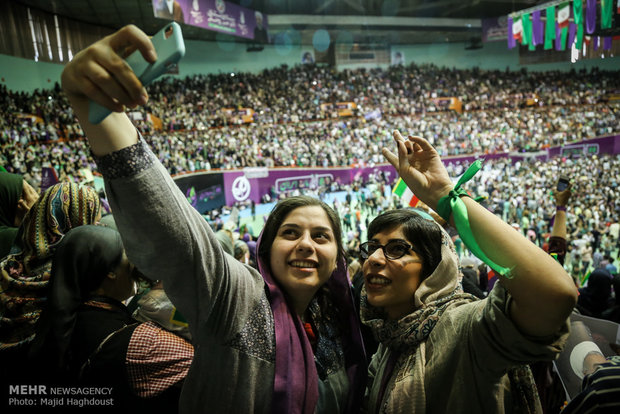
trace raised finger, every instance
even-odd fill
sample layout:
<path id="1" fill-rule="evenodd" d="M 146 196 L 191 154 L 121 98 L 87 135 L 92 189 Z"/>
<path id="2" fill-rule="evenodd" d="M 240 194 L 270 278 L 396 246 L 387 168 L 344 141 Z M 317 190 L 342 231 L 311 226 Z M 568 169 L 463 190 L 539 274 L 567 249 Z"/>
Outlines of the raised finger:
<path id="1" fill-rule="evenodd" d="M 398 150 L 398 168 L 399 173 L 406 170 L 409 164 L 408 158 L 408 154 L 410 154 L 410 148 L 407 147 L 406 142 L 401 140 L 397 140 Z"/>
<path id="2" fill-rule="evenodd" d="M 109 39 L 109 44 L 113 49 L 119 53 L 123 53 L 125 58 L 126 57 L 125 53 L 131 53 L 128 51 L 139 50 L 146 61 L 150 63 L 157 61 L 157 55 L 154 47 L 149 37 L 144 32 L 134 25 L 127 25 L 114 34 Z"/>
<path id="3" fill-rule="evenodd" d="M 398 166 L 399 164 L 398 160 L 398 156 L 390 151 L 389 149 L 385 148 L 382 149 L 382 154 L 391 165 L 398 170 Z"/>
<path id="4" fill-rule="evenodd" d="M 394 140 L 398 142 L 399 141 L 405 141 L 405 139 L 398 130 L 393 130 L 393 136 Z"/>
<path id="5" fill-rule="evenodd" d="M 410 141 L 418 145 L 421 149 L 425 151 L 432 150 L 434 149 L 432 145 L 425 139 L 421 137 L 417 136 L 409 136 L 409 141 Z"/>

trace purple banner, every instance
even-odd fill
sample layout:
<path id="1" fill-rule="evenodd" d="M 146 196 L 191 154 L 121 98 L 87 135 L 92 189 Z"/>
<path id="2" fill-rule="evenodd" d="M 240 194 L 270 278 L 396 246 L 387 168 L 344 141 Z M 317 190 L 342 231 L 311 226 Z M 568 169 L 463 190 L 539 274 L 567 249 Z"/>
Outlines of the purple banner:
<path id="1" fill-rule="evenodd" d="M 544 28 L 543 23 L 541 17 L 541 11 L 537 10 L 532 13 L 532 21 L 533 45 L 539 45 L 543 44 L 543 36 Z"/>
<path id="2" fill-rule="evenodd" d="M 572 46 L 575 40 L 576 33 L 577 27 L 574 23 L 571 22 L 569 25 L 569 31 L 567 47 L 572 48 Z"/>
<path id="3" fill-rule="evenodd" d="M 508 48 L 511 49 L 515 47 L 516 45 L 516 39 L 514 38 L 513 29 L 513 20 L 510 16 L 507 19 L 507 40 Z"/>
<path id="4" fill-rule="evenodd" d="M 603 43 L 603 49 L 606 50 L 611 50 L 612 44 L 612 37 L 605 37 Z"/>
<path id="5" fill-rule="evenodd" d="M 256 168 L 249 172 L 241 170 L 233 171 L 224 173 L 224 181 L 226 204 L 231 205 L 239 201 L 252 200 L 259 203 L 263 194 L 271 194 L 276 197 L 280 194 L 296 190 L 303 194 L 309 190 L 328 186 L 332 183 L 349 184 L 360 177 L 367 181 L 370 174 L 383 173 L 389 180 L 396 178 L 396 173 L 392 165 L 381 165 L 374 167 L 352 168 L 316 168 L 312 169 L 292 168 L 263 169 L 263 174 L 256 174 Z"/>
<path id="6" fill-rule="evenodd" d="M 508 20 L 504 17 L 495 17 L 493 18 L 485 18 L 481 20 L 482 32 L 482 38 L 483 42 L 501 41 L 507 38 L 508 34 Z"/>
<path id="7" fill-rule="evenodd" d="M 366 181 L 370 175 L 381 174 L 389 182 L 393 182 L 397 176 L 394 168 L 387 163 L 372 167 L 312 168 L 253 168 L 224 172 L 201 172 L 176 176 L 175 181 L 191 202 L 200 202 L 203 210 L 213 208 L 209 203 L 222 204 L 221 191 L 222 175 L 226 206 L 239 201 L 252 200 L 260 204 L 262 195 L 270 193 L 276 197 L 282 193 L 297 190 L 302 194 L 319 186 L 327 186 L 333 182 L 348 184 L 361 178 Z M 574 157 L 582 157 L 603 154 L 620 154 L 620 134 L 586 140 L 533 153 L 501 153 L 478 155 L 449 156 L 442 158 L 443 164 L 470 163 L 479 158 L 485 160 L 503 158 L 510 158 L 512 163 L 526 159 L 546 159 L 557 156 Z"/>
<path id="8" fill-rule="evenodd" d="M 609 136 L 590 139 L 573 143 L 563 146 L 550 148 L 548 151 L 549 157 L 561 156 L 586 156 L 602 154 L 620 154 L 620 135 L 615 135 L 613 136 Z"/>
<path id="9" fill-rule="evenodd" d="M 171 20 L 206 29 L 254 40 L 260 43 L 268 43 L 267 29 L 268 25 L 267 17 L 260 12 L 256 11 L 222 0 L 152 0 L 153 8 L 155 17 Z"/>
<path id="10" fill-rule="evenodd" d="M 596 15 L 597 11 L 596 8 L 597 4 L 597 0 L 587 0 L 586 5 L 586 33 L 591 34 L 595 31 L 596 27 Z"/>

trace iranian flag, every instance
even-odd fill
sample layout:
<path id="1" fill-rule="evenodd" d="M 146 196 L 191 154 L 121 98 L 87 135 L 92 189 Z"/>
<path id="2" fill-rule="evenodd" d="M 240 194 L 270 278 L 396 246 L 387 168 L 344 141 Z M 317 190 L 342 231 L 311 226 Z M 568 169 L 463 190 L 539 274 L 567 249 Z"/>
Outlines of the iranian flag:
<path id="1" fill-rule="evenodd" d="M 557 18 L 558 26 L 560 29 L 568 27 L 569 23 L 570 11 L 569 3 L 562 3 L 558 8 L 558 13 Z"/>
<path id="2" fill-rule="evenodd" d="M 522 43 L 523 35 L 523 26 L 521 16 L 513 21 L 513 37 L 520 43 Z"/>
<path id="3" fill-rule="evenodd" d="M 411 207 L 416 207 L 420 200 L 413 193 L 407 186 L 405 182 L 400 177 L 393 190 L 393 194 L 398 196 L 406 203 Z"/>

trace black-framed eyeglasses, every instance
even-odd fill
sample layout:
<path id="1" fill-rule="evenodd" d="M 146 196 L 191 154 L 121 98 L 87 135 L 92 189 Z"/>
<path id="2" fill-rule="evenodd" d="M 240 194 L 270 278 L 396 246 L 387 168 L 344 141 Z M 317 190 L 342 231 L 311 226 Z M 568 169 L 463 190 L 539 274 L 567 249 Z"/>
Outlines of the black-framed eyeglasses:
<path id="1" fill-rule="evenodd" d="M 366 260 L 378 249 L 382 249 L 385 257 L 390 260 L 395 260 L 404 256 L 408 251 L 413 249 L 413 246 L 401 240 L 390 240 L 387 244 L 383 245 L 375 241 L 370 241 L 360 244 L 360 255 L 361 259 Z"/>

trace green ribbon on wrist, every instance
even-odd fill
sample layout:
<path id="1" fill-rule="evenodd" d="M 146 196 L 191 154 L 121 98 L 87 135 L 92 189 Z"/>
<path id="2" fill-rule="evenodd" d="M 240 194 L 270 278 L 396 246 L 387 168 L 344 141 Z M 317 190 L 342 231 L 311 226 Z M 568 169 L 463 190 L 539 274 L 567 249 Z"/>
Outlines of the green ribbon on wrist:
<path id="1" fill-rule="evenodd" d="M 486 256 L 476 241 L 469 222 L 467 208 L 460 196 L 469 196 L 465 190 L 460 187 L 470 180 L 481 168 L 482 164 L 480 160 L 475 160 L 460 178 L 454 188 L 448 194 L 439 200 L 437 208 L 437 213 L 448 223 L 451 215 L 453 215 L 455 225 L 460 236 L 467 248 L 477 257 L 489 266 L 496 272 L 504 277 L 511 278 L 510 273 L 510 268 L 503 267 L 497 264 Z"/>

